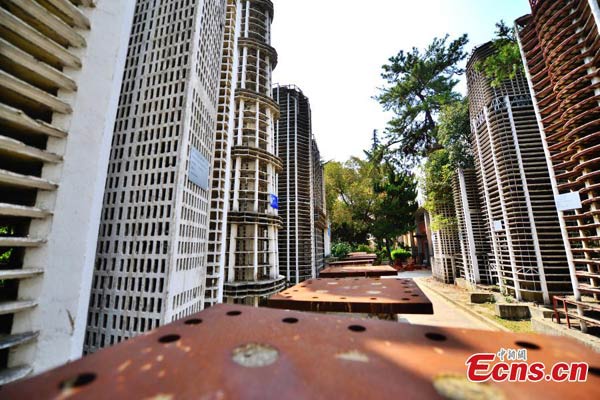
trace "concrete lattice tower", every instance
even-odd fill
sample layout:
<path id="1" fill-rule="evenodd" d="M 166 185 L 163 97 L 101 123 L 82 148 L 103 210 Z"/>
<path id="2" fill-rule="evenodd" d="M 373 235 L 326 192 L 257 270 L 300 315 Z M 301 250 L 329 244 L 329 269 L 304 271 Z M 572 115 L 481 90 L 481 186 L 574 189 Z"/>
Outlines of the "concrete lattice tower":
<path id="1" fill-rule="evenodd" d="M 220 80 L 219 99 L 211 189 L 210 218 L 205 297 L 205 308 L 223 301 L 223 284 L 224 280 L 226 255 L 227 221 L 229 208 L 231 187 L 231 152 L 235 133 L 234 129 L 236 117 L 235 99 L 236 85 L 238 81 L 239 59 L 238 42 L 241 25 L 241 0 L 227 0 L 226 19 L 223 38 L 223 49 Z"/>
<path id="2" fill-rule="evenodd" d="M 457 274 L 463 269 L 463 263 L 457 225 L 451 222 L 456 219 L 456 211 L 452 200 L 445 204 L 436 204 L 433 213 L 446 222 L 436 226 L 432 226 L 431 238 L 433 254 L 432 261 L 432 275 L 437 279 L 446 283 L 453 283 L 455 278 L 461 276 Z"/>
<path id="3" fill-rule="evenodd" d="M 223 33 L 226 2 L 222 0 L 137 0 L 129 46 L 108 171 L 91 296 L 85 350 L 91 352 L 201 310 L 203 306 L 206 265 L 209 200 L 209 172 L 213 157 Z"/>
<path id="4" fill-rule="evenodd" d="M 102 197 L 111 140 L 134 7 L 133 2 L 82 0 L 25 1 L 7 0 L 0 3 L 0 386 L 32 373 L 36 374 L 80 357 L 82 352 Z"/>
<path id="5" fill-rule="evenodd" d="M 233 123 L 233 142 L 231 150 L 231 188 L 228 214 L 226 267 L 223 286 L 224 296 L 227 302 L 241 303 L 258 305 L 260 299 L 281 290 L 285 283 L 284 277 L 279 276 L 278 263 L 277 234 L 281 221 L 277 209 L 277 174 L 282 168 L 281 160 L 276 156 L 276 144 L 274 136 L 274 122 L 279 116 L 278 105 L 272 100 L 271 75 L 277 61 L 277 53 L 271 46 L 271 24 L 273 16 L 273 6 L 270 0 L 250 0 L 239 3 L 239 24 L 237 52 L 238 68 L 234 99 L 235 117 Z"/>
<path id="6" fill-rule="evenodd" d="M 280 214 L 285 227 L 279 231 L 279 266 L 281 275 L 285 276 L 288 284 L 296 284 L 307 279 L 315 278 L 318 272 L 324 265 L 327 224 L 323 170 L 318 146 L 312 134 L 311 112 L 309 100 L 298 87 L 291 85 L 274 87 L 274 97 L 280 108 L 280 118 L 276 124 L 276 139 L 278 146 L 278 154 L 283 162 L 283 169 L 279 176 L 279 184 L 278 191 L 280 203 Z"/>
<path id="7" fill-rule="evenodd" d="M 313 189 L 312 190 L 313 207 L 314 253 L 315 266 L 317 273 L 324 267 L 326 253 L 325 244 L 328 234 L 328 224 L 326 204 L 326 198 L 324 174 L 324 168 L 321 160 L 321 156 L 315 139 L 311 139 L 312 153 L 312 173 L 311 180 Z"/>
<path id="8" fill-rule="evenodd" d="M 314 242 L 314 200 L 312 172 L 313 167 L 312 160 L 313 151 L 312 146 L 311 112 L 309 101 L 299 88 L 291 86 L 275 86 L 274 91 L 274 98 L 280 107 L 281 115 L 279 120 L 276 124 L 276 135 L 278 147 L 278 154 L 283 162 L 283 169 L 279 176 L 279 184 L 278 191 L 280 207 L 280 215 L 283 221 L 283 228 L 279 232 L 279 266 L 281 275 L 285 276 L 288 284 L 296 284 L 307 279 L 316 277 L 315 251 Z"/>
<path id="9" fill-rule="evenodd" d="M 493 88 L 488 79 L 474 67 L 476 63 L 492 54 L 494 49 L 490 42 L 477 48 L 467 64 L 467 73 L 473 145 L 477 171 L 480 175 L 484 197 L 484 211 L 488 220 L 494 260 L 493 268 L 498 272 L 500 288 L 521 300 L 549 303 L 552 295 L 571 291 L 567 261 L 562 243 L 556 209 L 541 139 L 526 79 L 523 74 L 518 74 L 515 79 L 503 81 L 499 87 Z"/>
<path id="10" fill-rule="evenodd" d="M 553 1 L 539 0 L 531 1 L 532 13 L 517 20 L 516 26 L 540 130 L 542 134 L 544 149 L 551 174 L 553 194 L 562 206 L 559 213 L 563 243 L 562 247 L 568 257 L 573 290 L 578 301 L 582 293 L 600 298 L 600 56 L 600 3 L 596 0 L 575 0 Z"/>
<path id="11" fill-rule="evenodd" d="M 462 260 L 462 271 L 457 271 L 459 276 L 473 284 L 484 283 L 491 283 L 495 280 L 491 275 L 489 268 L 490 243 L 487 235 L 489 228 L 481 208 L 481 195 L 476 172 L 474 168 L 459 169 L 453 177 L 452 185 Z"/>

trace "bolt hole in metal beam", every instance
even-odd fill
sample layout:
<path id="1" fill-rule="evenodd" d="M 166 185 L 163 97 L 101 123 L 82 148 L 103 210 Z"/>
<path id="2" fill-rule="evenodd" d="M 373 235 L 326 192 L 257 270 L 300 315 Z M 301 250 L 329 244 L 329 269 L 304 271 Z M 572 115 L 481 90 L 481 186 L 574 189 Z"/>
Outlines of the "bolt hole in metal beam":
<path id="1" fill-rule="evenodd" d="M 539 350 L 540 348 L 541 347 L 533 343 L 524 341 L 518 341 L 514 343 L 523 348 L 524 348 L 532 350 Z"/>
<path id="2" fill-rule="evenodd" d="M 291 324 L 299 322 L 297 318 L 289 317 L 287 318 L 282 319 L 282 322 Z"/>
<path id="3" fill-rule="evenodd" d="M 75 377 L 64 381 L 60 383 L 59 388 L 62 390 L 66 390 L 79 387 L 85 386 L 93 382 L 96 378 L 96 374 L 92 373 L 81 373 Z"/>
<path id="4" fill-rule="evenodd" d="M 348 329 L 354 332 L 362 332 L 366 331 L 366 328 L 364 326 L 360 325 L 351 325 L 347 327 L 349 328 Z"/>
<path id="5" fill-rule="evenodd" d="M 230 311 L 226 313 L 229 316 L 237 316 L 241 315 L 241 311 L 239 311 L 233 310 L 235 311 Z"/>
<path id="6" fill-rule="evenodd" d="M 431 332 L 425 334 L 425 337 L 431 340 L 436 341 L 446 341 L 447 339 L 447 337 L 445 335 L 437 333 Z"/>
<path id="7" fill-rule="evenodd" d="M 197 325 L 203 322 L 203 321 L 204 320 L 195 318 L 196 319 L 190 319 L 185 321 L 184 323 L 187 325 Z"/>
<path id="8" fill-rule="evenodd" d="M 170 343 L 178 341 L 181 338 L 180 335 L 172 334 L 168 335 L 166 335 L 159 338 L 159 342 L 164 343 Z"/>

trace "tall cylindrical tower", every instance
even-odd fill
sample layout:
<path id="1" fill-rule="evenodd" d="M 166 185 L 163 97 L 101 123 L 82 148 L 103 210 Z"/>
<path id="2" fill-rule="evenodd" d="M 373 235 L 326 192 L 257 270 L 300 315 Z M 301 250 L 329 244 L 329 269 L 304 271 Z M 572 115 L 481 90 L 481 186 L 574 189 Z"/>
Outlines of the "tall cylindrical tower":
<path id="1" fill-rule="evenodd" d="M 228 219 L 228 248 L 227 265 L 224 286 L 224 295 L 228 302 L 244 303 L 257 305 L 260 298 L 278 292 L 283 288 L 284 280 L 278 273 L 277 233 L 281 223 L 277 208 L 277 173 L 282 169 L 282 162 L 276 155 L 276 145 L 274 139 L 274 122 L 279 116 L 278 105 L 272 100 L 271 75 L 277 61 L 277 53 L 270 45 L 270 29 L 273 16 L 273 3 L 269 0 L 249 0 L 241 2 L 241 9 L 238 45 L 238 75 L 236 84 L 234 134 L 231 155 L 232 166 L 230 208 Z"/>

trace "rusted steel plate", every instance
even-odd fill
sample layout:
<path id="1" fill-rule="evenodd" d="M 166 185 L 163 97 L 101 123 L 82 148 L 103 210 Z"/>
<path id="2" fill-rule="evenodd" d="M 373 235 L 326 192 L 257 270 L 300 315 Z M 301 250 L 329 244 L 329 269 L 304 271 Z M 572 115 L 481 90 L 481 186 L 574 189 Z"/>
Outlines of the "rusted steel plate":
<path id="1" fill-rule="evenodd" d="M 268 307 L 306 311 L 325 312 L 344 312 L 378 314 L 433 314 L 433 306 L 427 297 L 411 279 L 350 278 L 319 278 L 305 281 L 270 297 L 268 301 Z"/>
<path id="2" fill-rule="evenodd" d="M 219 305 L 202 312 L 36 377 L 8 385 L 0 389 L 1 399 L 129 399 L 317 399 L 457 399 L 480 398 L 509 399 L 600 399 L 600 356 L 574 341 L 559 337 L 419 326 L 382 321 L 345 318 L 327 315 L 227 305 Z M 474 353 L 497 353 L 501 348 L 528 348 L 528 363 L 539 361 L 548 366 L 558 362 L 588 362 L 592 370 L 586 383 L 471 383 L 467 381 L 465 361 Z M 440 393 L 453 393 L 444 398 Z"/>
<path id="3" fill-rule="evenodd" d="M 335 266 L 354 265 L 373 265 L 374 260 L 354 259 L 344 259 L 346 260 L 332 261 L 327 263 L 328 266 Z"/>
<path id="4" fill-rule="evenodd" d="M 324 278 L 356 277 L 369 277 L 390 276 L 394 276 L 398 274 L 398 271 L 391 267 L 387 266 L 356 265 L 344 265 L 342 266 L 332 266 L 325 268 L 319 272 L 319 277 Z"/>
<path id="5" fill-rule="evenodd" d="M 370 260 L 374 260 L 378 257 L 374 254 L 366 253 L 349 253 L 348 256 L 348 258 L 353 259 L 361 259 Z"/>

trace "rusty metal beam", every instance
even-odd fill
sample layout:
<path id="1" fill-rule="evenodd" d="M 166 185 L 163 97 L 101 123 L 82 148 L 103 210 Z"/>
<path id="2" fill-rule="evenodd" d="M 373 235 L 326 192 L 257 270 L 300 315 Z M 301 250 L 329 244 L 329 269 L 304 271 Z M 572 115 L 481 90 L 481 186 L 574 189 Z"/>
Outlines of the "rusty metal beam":
<path id="1" fill-rule="evenodd" d="M 324 278 L 361 277 L 369 277 L 392 276 L 399 274 L 394 268 L 388 266 L 352 265 L 346 265 L 344 266 L 340 266 L 328 267 L 320 271 L 319 277 Z"/>
<path id="2" fill-rule="evenodd" d="M 340 279 L 312 279 L 287 289 L 280 293 L 269 297 L 268 307 L 305 311 L 362 313 L 375 314 L 433 314 L 433 307 L 429 300 L 412 279 L 390 279 L 368 278 L 344 278 Z"/>
<path id="3" fill-rule="evenodd" d="M 297 399 L 330 398 L 358 399 L 409 398 L 468 398 L 475 393 L 482 398 L 529 399 L 543 396 L 545 400 L 571 398 L 600 398 L 600 356 L 572 340 L 560 337 L 408 325 L 389 322 L 237 306 L 218 305 L 198 314 L 168 325 L 38 376 L 2 387 L 0 397 L 8 399 L 209 399 Z M 467 382 L 464 363 L 474 352 L 496 353 L 501 348 L 527 348 L 529 364 L 538 361 L 550 366 L 557 362 L 589 362 L 591 372 L 586 383 L 494 383 L 478 384 Z"/>

